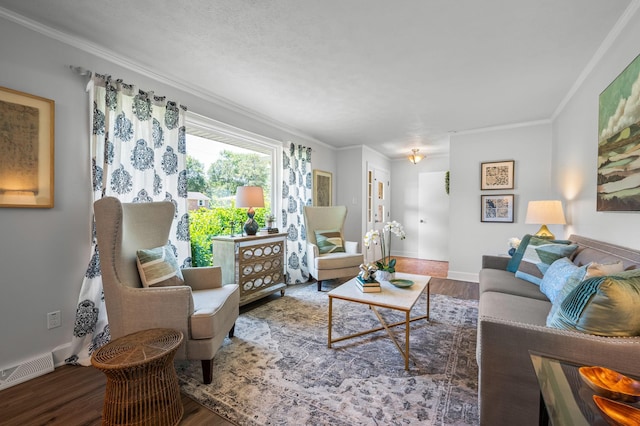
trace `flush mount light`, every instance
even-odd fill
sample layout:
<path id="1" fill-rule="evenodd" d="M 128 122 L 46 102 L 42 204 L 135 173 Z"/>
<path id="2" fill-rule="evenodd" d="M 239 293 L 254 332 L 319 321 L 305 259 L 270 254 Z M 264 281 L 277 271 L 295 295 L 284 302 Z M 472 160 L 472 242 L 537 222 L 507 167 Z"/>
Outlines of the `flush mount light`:
<path id="1" fill-rule="evenodd" d="M 411 163 L 416 164 L 422 160 L 423 158 L 424 160 L 424 156 L 418 153 L 419 151 L 419 149 L 412 149 L 412 154 L 408 157 Z"/>

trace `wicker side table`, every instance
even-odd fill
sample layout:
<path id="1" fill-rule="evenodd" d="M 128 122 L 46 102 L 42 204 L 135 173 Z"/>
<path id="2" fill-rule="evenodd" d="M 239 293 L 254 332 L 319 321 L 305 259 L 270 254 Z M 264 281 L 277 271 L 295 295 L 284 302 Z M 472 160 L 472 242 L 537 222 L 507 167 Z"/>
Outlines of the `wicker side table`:
<path id="1" fill-rule="evenodd" d="M 107 378 L 102 420 L 102 425 L 177 425 L 181 419 L 184 411 L 181 399 L 177 376 L 173 364 L 173 358 L 183 338 L 182 332 L 170 329 L 151 329 L 130 334 L 116 339 L 94 352 L 91 359 L 92 365 L 103 372 Z"/>

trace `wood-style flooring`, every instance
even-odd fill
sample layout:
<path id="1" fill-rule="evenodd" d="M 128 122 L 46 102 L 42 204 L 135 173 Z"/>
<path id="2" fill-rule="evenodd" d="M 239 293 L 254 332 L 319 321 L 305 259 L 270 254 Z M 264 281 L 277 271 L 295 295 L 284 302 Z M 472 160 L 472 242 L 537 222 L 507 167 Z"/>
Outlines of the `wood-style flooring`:
<path id="1" fill-rule="evenodd" d="M 103 373 L 91 367 L 61 366 L 53 372 L 7 389 L 0 391 L 0 426 L 44 425 L 100 425 L 106 379 Z M 397 258 L 397 271 L 434 276 L 431 285 L 431 292 L 464 299 L 478 299 L 478 285 L 474 283 L 446 280 L 448 263 L 405 258 Z M 184 415 L 180 425 L 202 425 L 225 426 L 232 424 L 183 394 Z M 242 310 L 251 309 L 251 305 L 246 305 Z"/>

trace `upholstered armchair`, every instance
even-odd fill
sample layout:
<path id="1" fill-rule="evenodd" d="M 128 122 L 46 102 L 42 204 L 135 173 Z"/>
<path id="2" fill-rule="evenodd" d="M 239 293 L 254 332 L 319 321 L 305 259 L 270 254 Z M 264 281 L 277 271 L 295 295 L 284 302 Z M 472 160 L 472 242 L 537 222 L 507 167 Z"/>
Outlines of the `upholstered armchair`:
<path id="1" fill-rule="evenodd" d="M 322 281 L 336 278 L 357 276 L 360 271 L 359 267 L 364 261 L 362 253 L 358 252 L 358 242 L 344 241 L 343 233 L 347 210 L 346 206 L 320 207 L 304 206 L 304 218 L 307 237 L 307 256 L 310 275 L 317 280 L 318 292 L 322 290 Z"/>
<path id="2" fill-rule="evenodd" d="M 239 289 L 237 284 L 223 285 L 220 267 L 179 268 L 175 265 L 181 278 L 177 283 L 171 280 L 144 286 L 138 268 L 140 251 L 166 246 L 169 239 L 170 226 L 174 218 L 175 206 L 169 202 L 137 203 L 122 203 L 114 197 L 105 197 L 94 203 L 97 238 L 105 300 L 111 336 L 115 338 L 148 328 L 170 328 L 181 331 L 184 337 L 183 342 L 176 354 L 177 359 L 201 360 L 204 384 L 212 381 L 212 360 L 227 334 L 232 338 L 236 319 L 239 314 Z"/>

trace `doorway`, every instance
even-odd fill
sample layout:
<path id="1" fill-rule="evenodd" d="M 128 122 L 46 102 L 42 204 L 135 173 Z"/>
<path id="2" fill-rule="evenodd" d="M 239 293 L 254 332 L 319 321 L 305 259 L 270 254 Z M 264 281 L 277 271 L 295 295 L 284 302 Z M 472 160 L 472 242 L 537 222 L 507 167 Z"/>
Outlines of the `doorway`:
<path id="1" fill-rule="evenodd" d="M 439 261 L 449 261 L 449 196 L 446 192 L 445 187 L 445 178 L 446 172 L 431 172 L 419 173 L 419 238 L 418 255 L 420 259 L 434 260 Z"/>
<path id="2" fill-rule="evenodd" d="M 368 166 L 367 173 L 367 230 L 374 229 L 381 230 L 384 222 L 390 221 L 390 196 L 389 192 L 390 184 L 390 175 L 389 171 L 377 168 L 374 166 Z M 381 258 L 382 256 L 379 245 L 374 245 L 368 249 L 364 248 L 365 262 L 372 262 Z"/>

